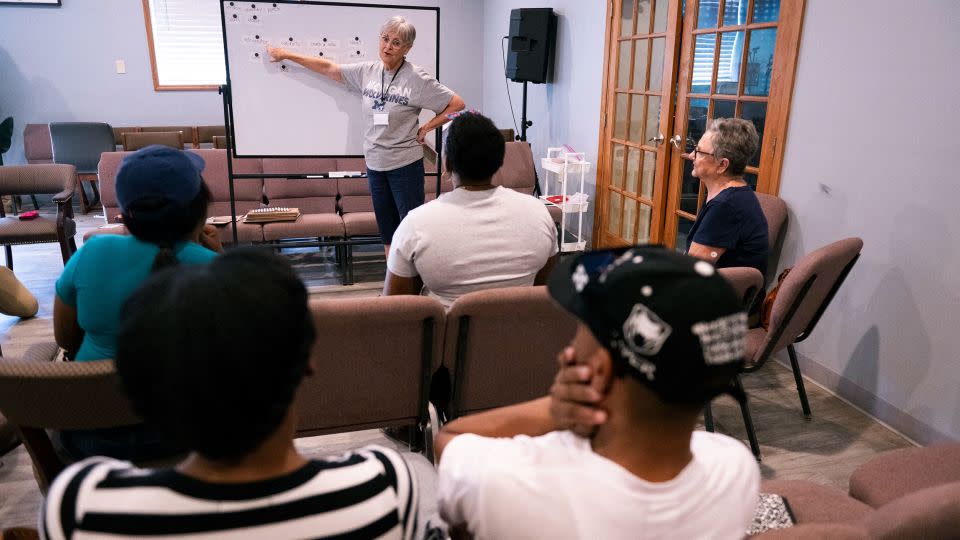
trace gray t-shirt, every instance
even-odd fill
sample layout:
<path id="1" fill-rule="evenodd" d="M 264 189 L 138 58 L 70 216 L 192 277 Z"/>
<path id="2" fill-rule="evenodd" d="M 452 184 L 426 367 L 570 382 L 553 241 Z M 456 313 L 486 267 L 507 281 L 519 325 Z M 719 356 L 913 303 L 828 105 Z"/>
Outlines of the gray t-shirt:
<path id="1" fill-rule="evenodd" d="M 428 109 L 438 114 L 445 109 L 455 93 L 432 77 L 420 67 L 405 61 L 398 72 L 386 71 L 380 61 L 345 64 L 340 66 L 344 83 L 351 89 L 363 95 L 362 108 L 365 117 L 364 150 L 366 164 L 369 169 L 380 171 L 392 170 L 412 163 L 423 157 L 422 145 L 415 140 L 419 127 L 418 117 L 422 109 Z M 381 112 L 373 108 L 377 98 L 385 101 L 383 112 L 389 115 L 389 125 L 375 125 L 374 115 Z"/>

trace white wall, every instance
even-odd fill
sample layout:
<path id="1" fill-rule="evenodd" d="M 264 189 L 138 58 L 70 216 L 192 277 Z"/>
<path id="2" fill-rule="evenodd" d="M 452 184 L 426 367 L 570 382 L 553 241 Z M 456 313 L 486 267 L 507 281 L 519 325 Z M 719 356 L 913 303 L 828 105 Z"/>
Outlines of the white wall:
<path id="1" fill-rule="evenodd" d="M 16 123 L 12 148 L 4 157 L 5 164 L 23 163 L 22 133 L 25 123 L 45 123 L 53 121 L 102 121 L 117 125 L 195 125 L 223 123 L 222 101 L 216 91 L 154 91 L 141 2 L 136 0 L 68 0 L 59 8 L 0 5 L 0 119 L 13 115 Z M 482 54 L 476 44 L 481 40 L 482 3 L 474 0 L 379 0 L 389 4 L 439 6 L 441 15 L 440 79 L 455 90 L 472 106 L 478 107 L 482 100 L 481 70 Z M 119 75 L 114 72 L 114 60 L 125 59 L 127 74 Z"/>
<path id="2" fill-rule="evenodd" d="M 807 373 L 923 444 L 948 438 L 960 439 L 960 307 L 960 212 L 957 208 L 955 160 L 960 153 L 960 68 L 960 3 L 950 0 L 847 2 L 808 0 L 783 170 L 781 195 L 792 209 L 781 264 L 791 265 L 800 255 L 845 236 L 860 236 L 865 244 L 862 257 L 810 339 L 798 346 Z"/>
<path id="3" fill-rule="evenodd" d="M 556 0 L 549 2 L 529 0 L 484 0 L 483 16 L 483 106 L 481 111 L 502 128 L 514 127 L 507 96 L 501 42 L 509 32 L 510 11 L 515 8 L 538 7 L 552 7 L 558 16 L 557 45 L 552 84 L 528 84 L 528 118 L 535 124 L 527 131 L 527 137 L 532 146 L 541 182 L 545 177 L 539 166 L 539 157 L 545 156 L 547 147 L 568 144 L 577 151 L 586 153 L 586 159 L 594 165 L 588 177 L 586 190 L 591 198 L 591 213 L 584 215 L 584 233 L 588 240 L 592 229 L 599 131 L 606 3 L 599 0 Z M 518 127 L 521 120 L 522 84 L 508 82 Z"/>

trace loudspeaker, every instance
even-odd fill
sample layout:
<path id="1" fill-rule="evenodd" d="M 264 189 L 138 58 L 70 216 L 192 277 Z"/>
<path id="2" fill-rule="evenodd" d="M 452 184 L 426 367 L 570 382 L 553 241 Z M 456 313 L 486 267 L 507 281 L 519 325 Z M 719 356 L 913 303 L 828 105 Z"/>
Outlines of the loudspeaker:
<path id="1" fill-rule="evenodd" d="M 509 47 L 506 70 L 506 77 L 516 82 L 544 83 L 552 78 L 557 25 L 557 17 L 551 8 L 523 8 L 512 10 L 510 18 Z"/>

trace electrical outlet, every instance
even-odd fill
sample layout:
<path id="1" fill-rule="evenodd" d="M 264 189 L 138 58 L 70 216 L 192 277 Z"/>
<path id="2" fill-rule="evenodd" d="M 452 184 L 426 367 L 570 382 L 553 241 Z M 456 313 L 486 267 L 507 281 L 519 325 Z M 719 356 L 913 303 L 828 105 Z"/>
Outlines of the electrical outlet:
<path id="1" fill-rule="evenodd" d="M 116 73 L 119 74 L 125 74 L 126 72 L 125 61 L 121 59 L 117 59 L 115 63 L 116 67 Z"/>

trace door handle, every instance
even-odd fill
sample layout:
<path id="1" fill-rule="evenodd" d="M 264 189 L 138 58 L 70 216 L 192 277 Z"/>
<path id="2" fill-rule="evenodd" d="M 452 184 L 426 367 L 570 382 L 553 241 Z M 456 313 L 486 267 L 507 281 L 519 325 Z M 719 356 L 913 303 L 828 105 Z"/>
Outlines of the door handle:
<path id="1" fill-rule="evenodd" d="M 661 145 L 664 141 L 664 136 L 662 133 L 658 133 L 657 137 L 650 138 L 648 142 L 652 142 L 656 145 Z"/>
<path id="2" fill-rule="evenodd" d="M 681 150 L 681 136 L 679 135 L 674 135 L 674 136 L 670 138 L 669 142 L 673 144 L 673 145 L 677 150 Z"/>

